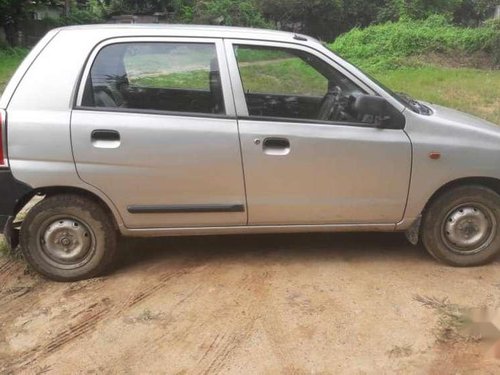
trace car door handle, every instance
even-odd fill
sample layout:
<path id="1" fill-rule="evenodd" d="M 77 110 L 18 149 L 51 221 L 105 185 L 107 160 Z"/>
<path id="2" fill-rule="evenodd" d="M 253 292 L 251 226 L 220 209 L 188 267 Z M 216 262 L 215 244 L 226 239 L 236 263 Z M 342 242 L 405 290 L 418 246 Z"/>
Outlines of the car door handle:
<path id="1" fill-rule="evenodd" d="M 263 144 L 263 150 L 265 154 L 279 156 L 288 155 L 290 151 L 290 142 L 287 138 L 271 137 L 264 139 Z"/>
<path id="2" fill-rule="evenodd" d="M 91 134 L 91 142 L 94 147 L 99 148 L 119 148 L 121 141 L 120 133 L 118 131 L 105 129 L 99 129 L 97 130 L 93 130 Z"/>

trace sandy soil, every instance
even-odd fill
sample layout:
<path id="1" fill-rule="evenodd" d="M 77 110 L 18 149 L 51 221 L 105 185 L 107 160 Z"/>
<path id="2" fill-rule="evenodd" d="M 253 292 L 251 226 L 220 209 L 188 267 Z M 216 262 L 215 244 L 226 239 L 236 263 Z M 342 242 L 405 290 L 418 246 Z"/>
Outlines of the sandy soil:
<path id="1" fill-rule="evenodd" d="M 461 306 L 481 306 L 498 307 L 500 303 L 500 262 L 480 268 L 456 269 L 438 264 L 420 248 L 408 245 L 401 234 L 301 234 L 157 239 L 153 240 L 124 240 L 115 271 L 104 277 L 88 281 L 64 284 L 47 281 L 29 272 L 22 261 L 0 258 L 0 373 L 97 374 L 117 373 L 126 374 L 382 374 L 389 373 L 441 374 L 500 373 L 500 362 L 486 353 L 488 345 L 474 340 L 451 340 L 439 343 L 440 313 L 415 300 L 416 295 L 444 299 Z"/>

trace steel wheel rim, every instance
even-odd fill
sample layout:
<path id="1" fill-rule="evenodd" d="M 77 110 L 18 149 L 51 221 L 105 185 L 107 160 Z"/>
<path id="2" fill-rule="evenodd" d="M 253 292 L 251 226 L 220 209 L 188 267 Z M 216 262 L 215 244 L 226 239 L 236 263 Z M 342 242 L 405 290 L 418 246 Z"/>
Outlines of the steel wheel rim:
<path id="1" fill-rule="evenodd" d="M 492 242 L 495 237 L 497 229 L 496 219 L 491 209 L 479 203 L 466 203 L 455 207 L 448 212 L 443 223 L 441 230 L 441 237 L 446 246 L 453 252 L 462 255 L 470 255 L 478 253 L 488 247 Z"/>
<path id="2" fill-rule="evenodd" d="M 96 237 L 90 226 L 81 219 L 69 216 L 50 217 L 44 221 L 41 226 L 37 236 L 40 245 L 42 256 L 50 263 L 58 268 L 67 269 L 72 269 L 80 267 L 85 264 L 91 259 L 95 252 L 96 244 Z"/>

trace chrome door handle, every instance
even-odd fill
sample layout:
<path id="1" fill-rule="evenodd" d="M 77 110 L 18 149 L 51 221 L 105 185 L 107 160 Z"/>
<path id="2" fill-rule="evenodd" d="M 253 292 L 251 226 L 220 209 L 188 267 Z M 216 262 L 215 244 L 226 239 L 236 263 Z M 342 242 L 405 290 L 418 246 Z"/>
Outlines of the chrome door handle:
<path id="1" fill-rule="evenodd" d="M 120 146 L 121 140 L 120 134 L 118 131 L 106 129 L 98 129 L 92 131 L 91 136 L 91 142 L 94 147 L 99 148 L 116 148 Z"/>
<path id="2" fill-rule="evenodd" d="M 290 142 L 287 138 L 274 137 L 270 137 L 263 140 L 263 150 L 265 154 L 272 155 L 281 156 L 289 154 L 290 150 Z"/>

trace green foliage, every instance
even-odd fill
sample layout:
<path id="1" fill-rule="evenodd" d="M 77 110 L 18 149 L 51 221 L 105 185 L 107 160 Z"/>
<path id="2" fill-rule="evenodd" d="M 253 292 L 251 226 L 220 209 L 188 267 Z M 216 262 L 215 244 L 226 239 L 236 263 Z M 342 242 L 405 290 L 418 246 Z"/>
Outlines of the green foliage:
<path id="1" fill-rule="evenodd" d="M 162 12 L 172 7 L 172 3 L 178 5 L 182 3 L 186 3 L 187 1 L 183 2 L 175 0 L 174 1 L 168 0 L 143 0 L 139 1 L 135 0 L 108 0 L 103 2 L 105 3 L 108 12 L 114 14 L 122 13 L 129 14 L 147 14 L 155 12 Z"/>
<path id="2" fill-rule="evenodd" d="M 356 26 L 367 26 L 374 22 L 379 9 L 384 8 L 385 4 L 388 0 L 372 0 L 368 2 L 364 0 L 311 0 L 307 1 L 301 0 L 258 0 L 259 7 L 265 17 L 281 27 L 287 28 L 300 29 L 300 32 L 307 34 L 326 40 L 331 40 L 340 34 Z"/>
<path id="3" fill-rule="evenodd" d="M 331 39 L 337 35 L 342 29 L 345 19 L 342 12 L 344 0 L 311 0 L 307 1 L 299 0 L 259 0 L 259 7 L 262 11 L 265 17 L 284 28 L 289 28 L 293 25 L 300 25 L 301 31 L 307 34 L 327 39 Z"/>
<path id="4" fill-rule="evenodd" d="M 0 49 L 0 93 L 2 92 L 8 81 L 15 70 L 22 60 L 27 55 L 29 51 L 27 49 L 19 48 L 9 48 L 7 49 Z"/>
<path id="5" fill-rule="evenodd" d="M 485 27 L 489 28 L 493 31 L 493 36 L 490 42 L 490 46 L 492 55 L 494 59 L 495 64 L 500 67 L 500 19 L 495 19 L 497 20 L 490 20 L 485 23 Z"/>
<path id="6" fill-rule="evenodd" d="M 450 53 L 454 51 L 472 52 L 483 51 L 490 53 L 497 54 L 498 32 L 492 25 L 473 29 L 456 27 L 448 24 L 442 16 L 431 16 L 425 21 L 405 20 L 398 22 L 389 22 L 384 24 L 371 26 L 364 29 L 356 28 L 336 39 L 334 43 L 330 45 L 331 49 L 348 59 L 352 60 L 356 64 L 374 69 L 381 69 L 394 68 L 403 64 L 406 57 L 429 52 L 439 52 Z"/>
<path id="7" fill-rule="evenodd" d="M 193 9 L 193 17 L 195 22 L 200 23 L 209 23 L 222 24 L 232 26 L 263 27 L 269 27 L 269 23 L 263 18 L 256 4 L 253 0 L 202 0 L 197 1 Z"/>
<path id="8" fill-rule="evenodd" d="M 478 26 L 482 21 L 492 16 L 497 0 L 351 0 L 257 0 L 264 17 L 285 28 L 300 28 L 301 32 L 326 40 L 330 40 L 354 27 L 365 27 L 378 22 L 405 20 L 421 20 L 426 19 L 430 16 L 438 14 L 448 21 L 452 21 L 456 24 L 468 26 Z"/>
<path id="9" fill-rule="evenodd" d="M 383 20 L 386 19 L 392 20 L 405 19 L 424 19 L 434 14 L 440 14 L 450 20 L 455 10 L 459 7 L 463 0 L 388 0 L 385 7 L 380 10 L 379 19 Z"/>
<path id="10" fill-rule="evenodd" d="M 49 27 L 59 27 L 73 25 L 88 24 L 103 23 L 103 16 L 88 10 L 83 10 L 75 9 L 71 11 L 70 16 L 63 16 L 59 18 L 47 18 L 39 21 Z"/>
<path id="11" fill-rule="evenodd" d="M 390 21 L 396 21 L 402 19 L 425 19 L 432 15 L 438 14 L 455 23 L 466 26 L 477 26 L 483 21 L 492 16 L 496 5 L 498 4 L 498 0 L 384 0 L 383 6 L 377 9 L 377 15 L 376 19 L 380 22 Z"/>

